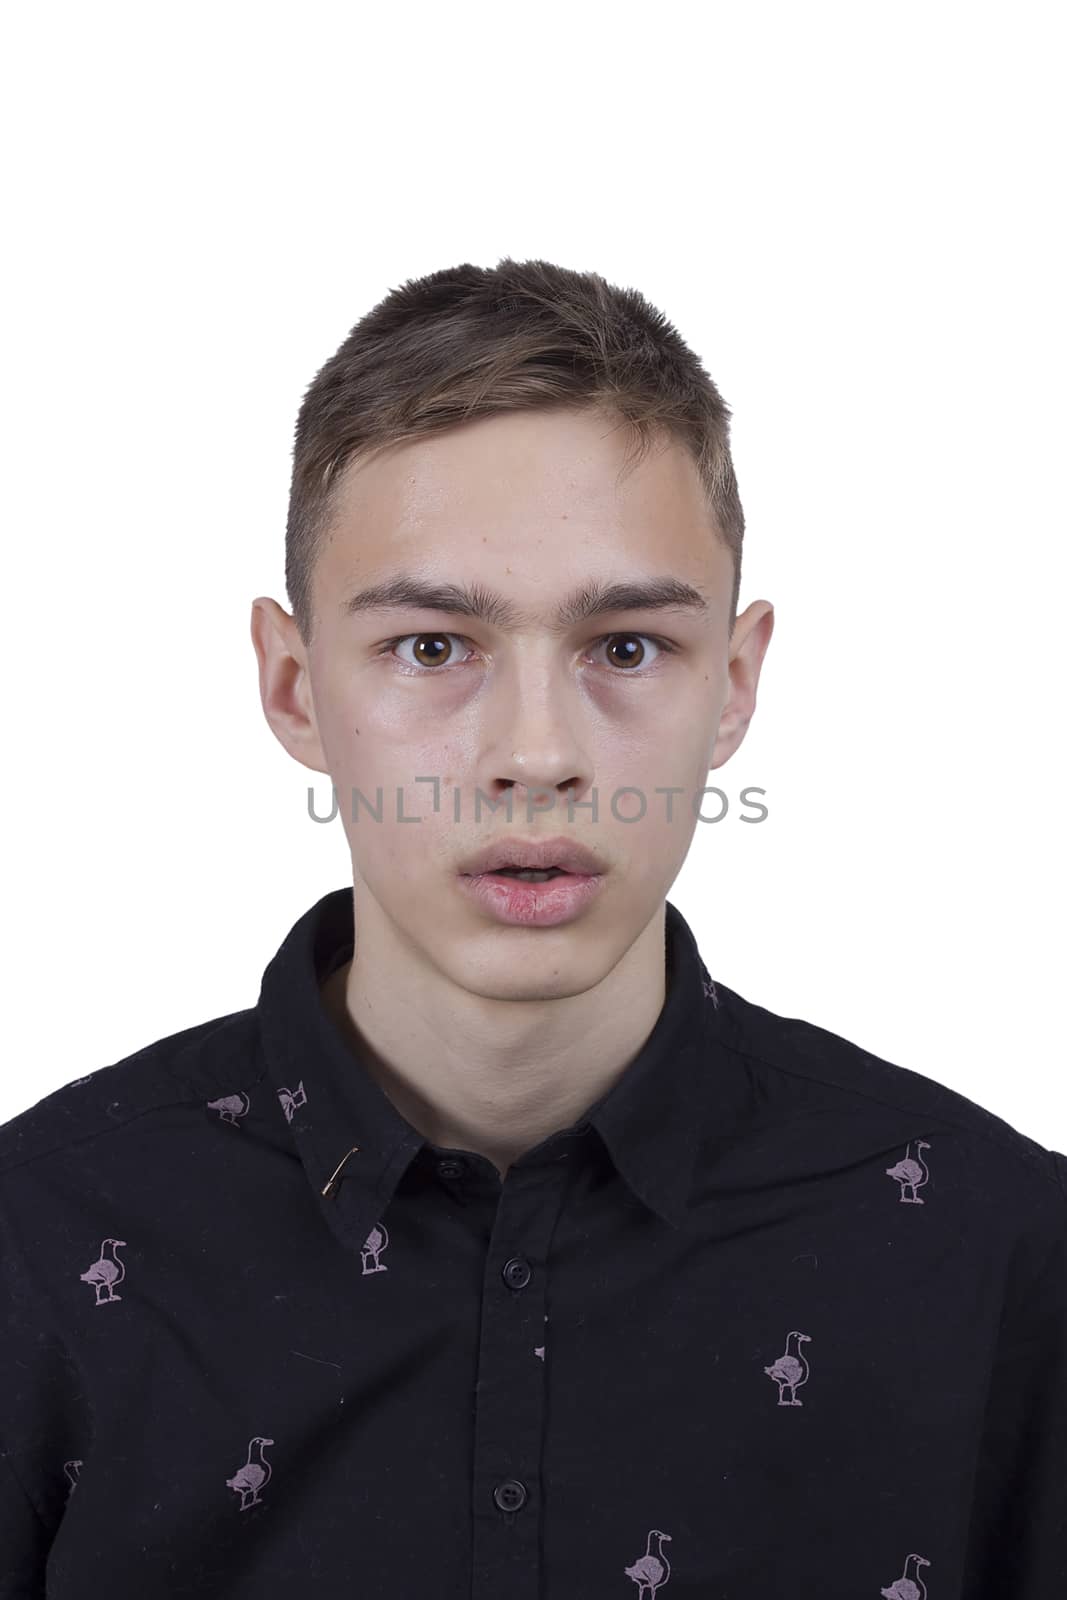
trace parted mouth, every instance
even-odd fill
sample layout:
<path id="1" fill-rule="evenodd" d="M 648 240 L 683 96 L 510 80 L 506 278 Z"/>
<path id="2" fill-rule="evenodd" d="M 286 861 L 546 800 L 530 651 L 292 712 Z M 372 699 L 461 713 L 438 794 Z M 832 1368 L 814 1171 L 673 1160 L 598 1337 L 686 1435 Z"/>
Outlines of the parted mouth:
<path id="1" fill-rule="evenodd" d="M 547 871 L 553 868 L 562 873 L 587 876 L 603 874 L 608 868 L 593 851 L 573 839 L 559 837 L 552 839 L 499 839 L 464 861 L 458 869 L 462 875 L 473 876 L 510 869 L 516 871 Z"/>

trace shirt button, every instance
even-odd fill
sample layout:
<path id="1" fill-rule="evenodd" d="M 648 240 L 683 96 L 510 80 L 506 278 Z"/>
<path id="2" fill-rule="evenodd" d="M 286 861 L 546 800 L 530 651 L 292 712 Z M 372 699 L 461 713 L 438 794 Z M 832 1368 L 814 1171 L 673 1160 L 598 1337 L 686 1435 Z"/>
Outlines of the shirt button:
<path id="1" fill-rule="evenodd" d="M 508 1286 L 514 1289 L 521 1289 L 528 1284 L 532 1275 L 530 1266 L 526 1260 L 520 1257 L 510 1258 L 502 1270 L 502 1275 Z"/>
<path id="2" fill-rule="evenodd" d="M 447 1158 L 440 1161 L 437 1165 L 437 1172 L 440 1177 L 447 1180 L 454 1180 L 460 1178 L 464 1173 L 465 1165 L 462 1161 L 452 1158 Z"/>
<path id="3" fill-rule="evenodd" d="M 527 1493 L 525 1486 L 517 1480 L 506 1480 L 495 1488 L 493 1495 L 496 1504 L 502 1511 L 513 1512 L 521 1508 L 526 1501 Z"/>

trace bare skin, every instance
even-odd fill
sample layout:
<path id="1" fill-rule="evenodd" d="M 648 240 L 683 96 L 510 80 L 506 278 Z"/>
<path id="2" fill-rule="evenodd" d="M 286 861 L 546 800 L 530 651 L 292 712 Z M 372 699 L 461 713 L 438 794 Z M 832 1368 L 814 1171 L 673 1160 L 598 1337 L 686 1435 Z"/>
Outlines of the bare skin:
<path id="1" fill-rule="evenodd" d="M 251 622 L 264 716 L 287 752 L 335 784 L 351 859 L 357 930 L 355 958 L 323 987 L 323 1001 L 395 1107 L 434 1144 L 483 1153 L 501 1172 L 550 1134 L 573 1123 L 618 1080 L 651 1032 L 666 997 L 663 952 L 665 899 L 691 845 L 700 790 L 743 742 L 775 616 L 770 602 L 753 601 L 728 629 L 733 562 L 710 519 L 695 466 L 681 445 L 663 443 L 620 480 L 626 442 L 623 430 L 601 415 L 554 411 L 498 415 L 399 447 L 345 472 L 338 511 L 313 573 L 314 634 L 306 649 L 291 615 L 268 596 L 253 600 Z M 504 926 L 458 891 L 455 877 L 466 856 L 494 840 L 564 835 L 596 850 L 607 870 L 599 895 L 574 919 L 553 927 Z M 515 616 L 483 618 L 415 605 L 346 612 L 346 599 L 399 574 L 491 591 L 512 606 Z M 557 623 L 557 606 L 588 586 L 666 578 L 689 584 L 707 602 L 705 611 L 640 606 Z M 354 788 L 372 802 L 380 785 L 385 801 L 381 822 L 350 812 Z M 514 808 L 477 814 L 475 790 Z M 432 787 L 416 777 L 437 777 L 441 804 L 434 811 Z"/>

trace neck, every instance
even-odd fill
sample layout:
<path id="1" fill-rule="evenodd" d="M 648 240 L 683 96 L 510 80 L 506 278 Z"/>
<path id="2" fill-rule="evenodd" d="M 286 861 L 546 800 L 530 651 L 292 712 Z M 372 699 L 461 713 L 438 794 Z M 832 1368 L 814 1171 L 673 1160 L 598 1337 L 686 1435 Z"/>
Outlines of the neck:
<path id="1" fill-rule="evenodd" d="M 617 1082 L 651 1033 L 665 1001 L 664 904 L 605 976 L 581 993 L 546 999 L 501 1000 L 470 993 L 437 969 L 420 962 L 380 912 L 365 914 L 361 901 L 356 957 L 333 974 L 323 987 L 324 1003 L 345 1037 L 398 1112 L 431 1143 L 486 1155 L 503 1177 L 514 1160 L 552 1134 L 573 1124 Z"/>

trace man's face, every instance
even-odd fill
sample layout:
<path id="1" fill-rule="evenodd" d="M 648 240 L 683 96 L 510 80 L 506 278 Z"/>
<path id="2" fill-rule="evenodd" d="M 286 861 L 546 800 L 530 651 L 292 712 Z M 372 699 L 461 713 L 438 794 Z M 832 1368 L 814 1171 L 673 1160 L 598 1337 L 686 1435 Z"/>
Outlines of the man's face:
<path id="1" fill-rule="evenodd" d="M 293 754 L 332 777 L 351 852 L 357 907 L 372 901 L 406 946 L 461 987 L 491 998 L 547 998 L 582 992 L 609 972 L 657 912 L 687 854 L 707 773 L 739 744 L 748 715 L 716 746 L 723 709 L 731 695 L 729 619 L 733 561 L 709 521 L 696 468 L 680 445 L 658 445 L 623 478 L 626 430 L 595 414 L 552 411 L 494 416 L 399 448 L 347 469 L 332 527 L 312 575 L 316 630 L 305 660 L 312 738 Z M 490 894 L 486 904 L 464 891 L 460 870 L 471 855 L 489 843 L 562 837 L 587 845 L 604 867 L 595 893 L 547 926 L 493 911 L 499 903 L 544 905 L 547 891 Z M 498 595 L 515 615 L 486 619 L 408 604 L 386 609 L 349 609 L 349 599 L 400 576 Z M 638 606 L 560 622 L 558 608 L 584 589 L 665 579 L 688 585 L 707 598 L 707 611 Z"/>

